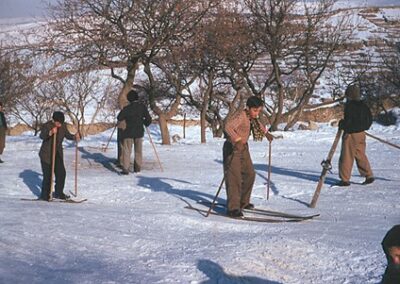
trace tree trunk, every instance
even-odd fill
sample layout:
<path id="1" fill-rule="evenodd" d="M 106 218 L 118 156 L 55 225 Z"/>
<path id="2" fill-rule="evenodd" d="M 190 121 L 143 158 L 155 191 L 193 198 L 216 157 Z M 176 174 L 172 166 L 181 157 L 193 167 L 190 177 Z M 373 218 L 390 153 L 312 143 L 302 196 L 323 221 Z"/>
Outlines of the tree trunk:
<path id="1" fill-rule="evenodd" d="M 168 123 L 165 115 L 163 114 L 159 114 L 159 125 L 161 133 L 162 143 L 164 145 L 170 145 L 171 143 L 168 126 Z"/>

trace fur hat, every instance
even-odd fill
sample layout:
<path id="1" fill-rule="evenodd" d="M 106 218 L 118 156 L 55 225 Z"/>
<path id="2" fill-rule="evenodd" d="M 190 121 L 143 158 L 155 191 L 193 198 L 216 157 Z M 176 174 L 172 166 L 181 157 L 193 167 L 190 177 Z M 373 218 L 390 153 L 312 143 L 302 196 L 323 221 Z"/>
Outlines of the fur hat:
<path id="1" fill-rule="evenodd" d="M 360 100 L 361 96 L 360 94 L 360 90 L 359 86 L 355 84 L 352 84 L 348 86 L 345 92 L 345 96 L 349 99 L 352 100 Z"/>
<path id="2" fill-rule="evenodd" d="M 132 90 L 127 94 L 127 98 L 129 102 L 137 101 L 139 98 L 137 91 L 133 90 Z"/>
<path id="3" fill-rule="evenodd" d="M 60 122 L 61 124 L 65 122 L 65 118 L 64 114 L 60 111 L 55 111 L 54 113 L 53 111 L 52 119 L 57 122 Z"/>

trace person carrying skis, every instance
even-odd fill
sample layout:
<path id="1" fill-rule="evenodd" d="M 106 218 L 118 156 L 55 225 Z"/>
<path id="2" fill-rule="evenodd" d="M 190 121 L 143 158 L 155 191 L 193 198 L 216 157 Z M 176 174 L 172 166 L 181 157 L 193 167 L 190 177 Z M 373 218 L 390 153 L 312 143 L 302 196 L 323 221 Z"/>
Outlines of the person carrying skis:
<path id="1" fill-rule="evenodd" d="M 121 110 L 117 117 L 118 122 L 125 121 L 126 127 L 121 130 L 121 162 L 122 170 L 121 174 L 125 175 L 129 175 L 130 160 L 131 162 L 132 144 L 134 147 L 134 172 L 137 173 L 141 171 L 142 157 L 142 150 L 144 131 L 144 126 L 147 127 L 151 124 L 152 120 L 148 110 L 145 105 L 138 102 L 139 97 L 137 91 L 132 90 L 128 93 L 127 98 L 130 104 Z"/>
<path id="2" fill-rule="evenodd" d="M 3 163 L 1 156 L 3 153 L 6 143 L 6 136 L 7 124 L 4 113 L 3 112 L 3 104 L 4 103 L 0 102 L 0 163 Z"/>
<path id="3" fill-rule="evenodd" d="M 382 284 L 396 284 L 400 283 L 400 225 L 395 225 L 388 231 L 384 238 L 382 242 L 382 247 L 386 256 L 388 264 L 382 279 Z"/>
<path id="4" fill-rule="evenodd" d="M 255 206 L 250 202 L 250 198 L 255 178 L 255 173 L 253 164 L 249 153 L 248 140 L 252 132 L 254 140 L 261 140 L 264 136 L 271 142 L 274 138 L 259 121 L 258 117 L 263 107 L 263 102 L 259 97 L 251 96 L 246 103 L 246 108 L 238 112 L 228 119 L 225 126 L 226 141 L 223 146 L 223 157 L 224 173 L 227 196 L 227 214 L 231 217 L 239 217 L 243 216 L 242 209 L 251 209 Z"/>
<path id="5" fill-rule="evenodd" d="M 53 135 L 56 135 L 55 162 L 54 166 L 55 184 L 55 190 L 54 197 L 65 200 L 70 198 L 63 191 L 64 189 L 66 174 L 63 157 L 63 150 L 62 143 L 64 139 L 79 141 L 80 137 L 79 133 L 71 134 L 68 130 L 65 123 L 65 117 L 63 113 L 59 111 L 55 111 L 52 116 L 52 120 L 44 124 L 41 128 L 40 137 L 43 141 L 39 153 L 43 175 L 42 188 L 40 199 L 48 201 L 50 200 L 50 189 L 52 181 L 51 178 L 53 151 Z"/>
<path id="6" fill-rule="evenodd" d="M 360 174 L 360 175 L 365 177 L 364 185 L 374 182 L 373 172 L 372 172 L 366 153 L 366 137 L 365 130 L 369 129 L 372 123 L 372 115 L 370 110 L 366 104 L 360 99 L 360 88 L 356 84 L 352 84 L 347 87 L 345 94 L 347 101 L 344 110 L 344 119 L 340 120 L 339 124 L 339 128 L 343 130 L 341 151 L 339 161 L 339 172 L 340 182 L 337 183 L 338 186 L 350 186 L 350 180 L 354 159 Z"/>

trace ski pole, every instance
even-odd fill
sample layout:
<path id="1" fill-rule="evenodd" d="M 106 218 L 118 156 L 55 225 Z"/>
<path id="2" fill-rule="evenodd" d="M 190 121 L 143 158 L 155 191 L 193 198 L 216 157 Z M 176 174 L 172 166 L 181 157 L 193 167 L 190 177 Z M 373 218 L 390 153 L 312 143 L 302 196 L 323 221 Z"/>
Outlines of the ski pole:
<path id="1" fill-rule="evenodd" d="M 205 217 L 208 217 L 211 211 L 214 208 L 216 199 L 217 199 L 222 187 L 225 180 L 225 172 L 224 175 L 222 179 L 216 194 Z"/>
<path id="2" fill-rule="evenodd" d="M 222 187 L 225 180 L 225 177 L 229 168 L 230 168 L 234 155 L 234 152 L 232 152 L 232 154 L 226 169 L 224 170 L 224 174 L 220 184 L 218 188 L 217 192 L 213 200 L 207 213 L 205 217 L 208 217 L 211 211 L 214 208 L 216 200 L 218 197 Z"/>
<path id="3" fill-rule="evenodd" d="M 397 145 L 384 140 L 368 133 L 369 132 L 365 132 L 366 135 L 383 143 L 389 145 L 398 149 L 400 149 L 400 146 Z"/>
<path id="4" fill-rule="evenodd" d="M 74 196 L 77 197 L 78 193 L 77 194 L 78 190 L 78 141 L 76 141 L 75 154 L 75 176 L 74 193 L 75 193 Z"/>
<path id="5" fill-rule="evenodd" d="M 57 132 L 53 134 L 53 139 L 52 152 L 51 169 L 51 176 L 50 185 L 49 200 L 52 200 L 53 185 L 54 173 L 55 167 L 56 149 L 56 140 Z"/>
<path id="6" fill-rule="evenodd" d="M 112 138 L 117 127 L 117 124 L 116 124 L 111 134 L 109 139 L 108 140 L 108 141 L 106 145 L 103 149 L 103 152 L 106 152 L 108 148 L 110 142 Z"/>
<path id="7" fill-rule="evenodd" d="M 162 172 L 163 172 L 163 168 L 161 163 L 157 152 L 154 144 L 149 131 L 148 128 L 149 127 L 146 127 L 146 131 L 148 135 L 149 139 L 154 151 L 156 157 L 158 161 L 158 163 Z"/>
<path id="8" fill-rule="evenodd" d="M 268 169 L 268 173 L 267 190 L 267 200 L 269 200 L 270 184 L 271 168 L 271 158 L 272 148 L 271 150 L 272 146 L 271 146 L 272 144 L 270 140 L 269 142 L 269 151 L 268 166 L 269 164 Z"/>

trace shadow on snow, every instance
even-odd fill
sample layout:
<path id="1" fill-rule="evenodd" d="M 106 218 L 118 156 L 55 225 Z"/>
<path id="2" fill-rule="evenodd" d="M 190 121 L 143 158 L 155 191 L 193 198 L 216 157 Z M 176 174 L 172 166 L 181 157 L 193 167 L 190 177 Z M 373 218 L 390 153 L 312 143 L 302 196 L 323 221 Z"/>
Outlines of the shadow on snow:
<path id="1" fill-rule="evenodd" d="M 272 284 L 280 284 L 280 282 L 272 281 L 264 279 L 259 278 L 254 276 L 236 276 L 227 274 L 222 267 L 218 264 L 209 260 L 199 260 L 197 265 L 198 269 L 204 273 L 209 279 L 199 283 L 204 284 L 211 284 L 222 283 L 220 284 L 227 283 L 225 284 L 232 283 L 232 284 L 237 283 Z"/>
<path id="2" fill-rule="evenodd" d="M 42 174 L 32 170 L 23 170 L 19 175 L 19 176 L 28 187 L 33 194 L 38 197 L 40 196 L 41 192 L 42 178 Z"/>

